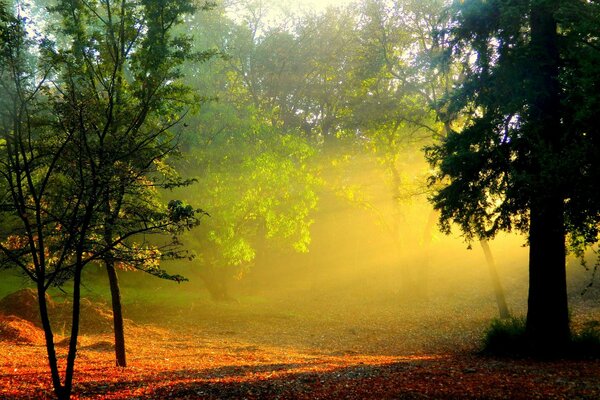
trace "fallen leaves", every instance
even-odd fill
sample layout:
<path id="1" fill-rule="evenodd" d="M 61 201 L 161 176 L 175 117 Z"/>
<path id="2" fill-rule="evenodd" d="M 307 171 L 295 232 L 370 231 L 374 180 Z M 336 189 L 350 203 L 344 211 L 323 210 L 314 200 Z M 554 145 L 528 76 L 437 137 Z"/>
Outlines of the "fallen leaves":
<path id="1" fill-rule="evenodd" d="M 298 351 L 288 347 L 259 346 L 243 341 L 221 339 L 150 328 L 138 327 L 130 337 L 130 367 L 124 369 L 115 367 L 112 352 L 106 351 L 107 335 L 83 336 L 75 376 L 74 398 L 83 399 L 198 399 L 338 399 L 445 398 L 533 399 L 538 398 L 600 398 L 600 363 L 596 361 L 561 361 L 540 363 L 528 360 L 499 360 L 469 355 L 451 355 L 381 356 L 353 354 L 336 356 Z M 52 393 L 47 374 L 44 347 L 1 342 L 0 347 L 0 399 L 52 398 Z"/>
<path id="2" fill-rule="evenodd" d="M 600 399 L 600 361 L 564 361 L 545 362 L 486 358 L 474 355 L 479 335 L 489 317 L 482 313 L 450 313 L 440 307 L 397 309 L 379 307 L 376 315 L 367 307 L 343 311 L 320 306 L 320 316 L 308 309 L 292 308 L 286 303 L 286 318 L 281 318 L 281 305 L 246 308 L 242 305 L 230 308 L 211 305 L 204 313 L 159 315 L 160 326 L 127 324 L 128 368 L 115 368 L 111 334 L 81 334 L 75 375 L 74 398 L 79 399 L 414 399 L 420 398 L 523 399 Z M 26 344 L 5 340 L 0 342 L 0 399 L 37 399 L 52 398 L 45 348 L 42 343 Z M 57 352 L 63 367 L 66 348 L 58 347 Z"/>

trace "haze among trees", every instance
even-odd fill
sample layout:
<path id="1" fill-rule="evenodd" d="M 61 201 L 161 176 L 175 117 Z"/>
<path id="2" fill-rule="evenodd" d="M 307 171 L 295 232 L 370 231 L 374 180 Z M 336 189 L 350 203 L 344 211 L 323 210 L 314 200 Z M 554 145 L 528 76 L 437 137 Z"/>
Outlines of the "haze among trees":
<path id="1" fill-rule="evenodd" d="M 600 106 L 600 3 L 594 0 L 462 0 L 367 0 L 315 10 L 263 0 L 212 2 L 184 0 L 0 1 L 0 294 L 29 288 L 38 317 L 27 320 L 20 309 L 25 300 L 0 302 L 0 347 L 26 351 L 8 332 L 40 332 L 50 378 L 37 389 L 0 382 L 0 396 L 88 396 L 211 397 L 306 398 L 312 392 L 331 398 L 348 395 L 377 398 L 420 393 L 442 398 L 464 395 L 459 384 L 438 392 L 403 381 L 391 393 L 385 383 L 369 394 L 362 378 L 391 374 L 384 382 L 397 382 L 397 371 L 358 373 L 351 386 L 339 377 L 307 378 L 276 389 L 259 386 L 273 378 L 262 377 L 256 388 L 202 382 L 207 365 L 168 367 L 163 387 L 141 372 L 161 364 L 150 351 L 151 367 L 138 358 L 156 337 L 146 322 L 165 330 L 162 349 L 187 360 L 203 346 L 244 331 L 244 337 L 209 354 L 225 354 L 227 346 L 241 353 L 230 362 L 238 366 L 264 358 L 266 371 L 281 360 L 262 353 L 264 344 L 298 356 L 297 366 L 307 361 L 302 352 L 323 351 L 322 363 L 342 368 L 389 365 L 400 360 L 359 357 L 450 354 L 449 368 L 470 375 L 468 363 L 484 341 L 487 353 L 549 358 L 600 355 L 598 293 L 594 290 L 600 222 L 600 132 L 595 118 Z M 81 343 L 105 332 L 79 332 L 83 304 L 101 311 L 110 302 L 110 355 L 78 356 Z M 113 361 L 116 386 L 100 385 L 88 371 L 95 358 Z M 600 388 L 572 384 L 568 389 L 545 387 L 548 395 L 595 397 Z M 17 382 L 18 368 L 32 368 L 15 362 L 14 374 L 0 364 L 0 375 Z M 448 334 L 434 318 L 456 319 L 455 333 Z M 337 341 L 358 350 L 328 348 L 333 330 Z M 510 392 L 479 392 L 473 397 L 510 397 Z M 197 362 L 220 364 L 204 352 Z M 299 343 L 284 342 L 292 330 Z M 416 346 L 410 338 L 428 338 Z M 573 301 L 572 291 L 585 293 Z M 138 392 L 146 381 L 149 392 Z"/>

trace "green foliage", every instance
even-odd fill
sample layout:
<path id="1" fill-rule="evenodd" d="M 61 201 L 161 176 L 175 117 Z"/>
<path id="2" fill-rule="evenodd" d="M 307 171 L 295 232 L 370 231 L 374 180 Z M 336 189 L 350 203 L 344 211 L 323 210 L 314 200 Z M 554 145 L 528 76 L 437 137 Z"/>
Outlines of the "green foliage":
<path id="1" fill-rule="evenodd" d="M 240 119 L 234 111 L 223 105 L 215 104 L 205 108 L 206 116 L 212 121 L 211 112 L 229 112 L 228 118 L 220 118 L 219 134 L 211 137 L 207 127 L 199 130 L 209 136 L 204 146 L 193 147 L 190 151 L 194 158 L 187 168 L 206 172 L 198 179 L 197 191 L 192 198 L 202 202 L 212 215 L 190 239 L 198 244 L 200 259 L 211 264 L 236 265 L 247 264 L 254 259 L 257 245 L 266 239 L 284 244 L 289 242 L 297 251 L 306 251 L 310 240 L 309 226 L 312 222 L 310 215 L 317 205 L 316 189 L 320 182 L 309 164 L 316 151 L 298 132 L 284 134 L 264 121 Z"/>
<path id="2" fill-rule="evenodd" d="M 190 38 L 173 32 L 173 27 L 183 22 L 184 15 L 195 10 L 191 1 L 124 1 L 117 3 L 94 1 L 58 1 L 49 8 L 45 24 L 35 12 L 27 17 L 2 13 L 0 52 L 0 84 L 2 88 L 0 123 L 0 195 L 2 202 L 3 223 L 0 227 L 0 265 L 17 267 L 36 284 L 40 296 L 53 285 L 60 285 L 73 278 L 73 322 L 64 385 L 60 378 L 50 324 L 44 301 L 39 304 L 47 341 L 48 356 L 55 393 L 60 398 L 70 398 L 78 331 L 77 327 L 82 271 L 87 264 L 101 260 L 143 270 L 161 278 L 180 281 L 183 277 L 168 274 L 158 266 L 161 259 L 182 257 L 181 243 L 175 239 L 178 234 L 198 224 L 200 215 L 182 203 L 172 203 L 170 207 L 160 201 L 156 188 L 179 186 L 187 183 L 168 167 L 169 157 L 177 153 L 178 142 L 172 128 L 195 101 L 195 96 L 181 81 L 181 66 L 190 56 Z M 151 243 L 147 237 L 167 233 L 173 237 L 164 244 Z"/>
<path id="3" fill-rule="evenodd" d="M 565 279 L 565 242 L 568 238 L 578 254 L 599 240 L 600 199 L 597 182 L 600 175 L 598 126 L 586 110 L 597 107 L 595 94 L 583 97 L 579 94 L 596 90 L 600 75 L 596 67 L 598 50 L 594 47 L 599 35 L 589 30 L 589 21 L 600 22 L 596 2 L 534 0 L 525 2 L 469 0 L 452 2 L 451 24 L 445 35 L 449 38 L 449 61 L 463 65 L 464 81 L 444 99 L 440 108 L 448 111 L 455 123 L 448 124 L 449 132 L 440 142 L 426 149 L 426 157 L 434 170 L 429 182 L 434 191 L 431 200 L 440 213 L 441 228 L 448 234 L 453 224 L 457 224 L 467 240 L 492 238 L 501 231 L 517 231 L 527 234 L 530 247 L 530 280 L 527 327 L 530 346 L 540 352 L 554 353 L 567 346 L 570 334 L 567 291 Z M 574 6 L 585 18 L 574 17 Z"/>
<path id="4" fill-rule="evenodd" d="M 196 16 L 190 28 L 199 38 L 200 46 L 220 48 L 226 56 L 202 65 L 196 65 L 191 73 L 195 78 L 192 84 L 217 101 L 202 104 L 200 115 L 189 120 L 189 130 L 181 137 L 191 159 L 183 167 L 190 173 L 201 172 L 193 195 L 181 194 L 192 202 L 200 201 L 211 216 L 194 235 L 188 235 L 187 241 L 196 247 L 200 265 L 222 267 L 235 266 L 238 273 L 251 265 L 258 251 L 270 247 L 287 247 L 302 252 L 309 251 L 311 215 L 318 205 L 318 190 L 322 183 L 316 163 L 316 157 L 326 136 L 335 139 L 340 127 L 338 111 L 344 101 L 340 91 L 348 88 L 346 72 L 334 65 L 337 61 L 345 66 L 351 24 L 331 23 L 336 32 L 324 27 L 332 21 L 353 19 L 346 14 L 308 17 L 287 28 L 280 26 L 266 27 L 264 21 L 250 13 L 234 23 L 220 8 L 212 12 Z M 324 40 L 331 44 L 328 48 L 321 46 Z"/>
<path id="5" fill-rule="evenodd" d="M 444 100 L 444 107 L 456 115 L 464 114 L 463 122 L 440 143 L 427 149 L 428 160 L 437 170 L 431 178 L 431 186 L 437 190 L 432 200 L 441 211 L 443 228 L 449 232 L 451 222 L 457 223 L 468 239 L 475 237 L 493 237 L 498 231 L 528 231 L 531 199 L 542 192 L 558 191 L 564 200 L 567 229 L 574 241 L 584 246 L 597 241 L 600 218 L 600 202 L 596 183 L 599 177 L 597 126 L 591 118 L 591 109 L 597 109 L 598 92 L 594 89 L 600 77 L 595 67 L 600 53 L 594 46 L 598 38 L 591 29 L 592 21 L 598 21 L 598 6 L 594 2 L 562 1 L 555 14 L 558 22 L 560 69 L 557 83 L 560 87 L 560 139 L 552 139 L 550 132 L 539 132 L 538 128 L 546 116 L 536 114 L 533 102 L 546 95 L 551 88 L 540 81 L 532 71 L 531 61 L 539 44 L 531 42 L 527 2 L 496 1 L 486 2 L 474 0 L 454 3 L 452 10 L 455 24 L 451 32 L 453 61 L 465 64 L 465 82 Z"/>
<path id="6" fill-rule="evenodd" d="M 199 249 L 199 262 L 214 265 L 248 265 L 255 258 L 257 249 L 275 245 L 291 246 L 299 251 L 307 251 L 310 238 L 311 213 L 317 206 L 319 190 L 332 190 L 359 204 L 358 188 L 351 189 L 331 171 L 348 166 L 335 160 L 359 158 L 365 150 L 374 152 L 388 171 L 394 199 L 400 200 L 400 190 L 416 180 L 404 169 L 406 152 L 420 148 L 424 140 L 440 133 L 443 127 L 428 108 L 442 86 L 424 66 L 428 62 L 417 54 L 434 51 L 427 24 L 438 26 L 439 3 L 424 5 L 417 1 L 403 2 L 366 1 L 358 7 L 332 8 L 321 14 L 307 14 L 278 23 L 264 17 L 253 2 L 237 2 L 236 18 L 232 20 L 222 7 L 194 16 L 186 31 L 197 36 L 197 47 L 219 49 L 225 56 L 201 65 L 190 66 L 191 84 L 216 101 L 202 104 L 198 117 L 188 120 L 189 127 L 181 138 L 193 160 L 184 166 L 189 173 L 201 172 L 194 196 L 187 196 L 190 202 L 200 201 L 211 217 L 199 231 L 187 239 Z"/>
<path id="7" fill-rule="evenodd" d="M 181 222 L 182 220 L 192 218 L 196 212 L 203 212 L 200 210 L 194 210 L 191 205 L 187 204 L 180 200 L 171 200 L 168 204 L 169 215 L 171 220 L 175 222 Z"/>
<path id="8" fill-rule="evenodd" d="M 99 255 L 94 259 L 108 259 L 164 277 L 164 271 L 157 272 L 156 262 L 163 258 L 181 258 L 186 254 L 177 250 L 180 244 L 176 239 L 161 246 L 149 243 L 140 246 L 130 242 L 129 236 L 168 233 L 175 236 L 199 223 L 193 209 L 166 206 L 160 202 L 157 189 L 176 187 L 189 184 L 170 166 L 170 160 L 178 151 L 178 139 L 172 128 L 198 99 L 181 80 L 183 62 L 207 55 L 191 53 L 191 38 L 172 29 L 183 22 L 183 17 L 195 9 L 189 1 L 168 2 L 131 2 L 116 4 L 95 2 L 75 4 L 60 2 L 50 9 L 62 24 L 57 24 L 53 31 L 57 39 L 55 45 L 47 51 L 57 70 L 55 85 L 59 91 L 69 96 L 62 108 L 61 130 L 80 135 L 84 152 L 74 146 L 72 157 L 85 156 L 90 164 L 88 180 L 93 183 L 100 209 L 87 243 Z M 82 114 L 87 116 L 83 121 L 76 117 Z"/>

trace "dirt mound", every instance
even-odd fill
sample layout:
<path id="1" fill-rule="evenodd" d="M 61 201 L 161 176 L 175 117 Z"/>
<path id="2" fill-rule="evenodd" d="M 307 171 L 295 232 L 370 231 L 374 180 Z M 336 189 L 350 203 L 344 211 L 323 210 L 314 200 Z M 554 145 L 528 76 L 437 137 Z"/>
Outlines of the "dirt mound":
<path id="1" fill-rule="evenodd" d="M 0 300 L 0 313 L 9 316 L 14 316 L 26 321 L 30 322 L 40 328 L 41 326 L 37 296 L 37 291 L 33 289 L 23 289 L 8 295 Z M 95 303 L 85 298 L 81 298 L 80 323 L 80 333 L 108 333 L 112 331 L 112 313 L 106 304 L 102 303 Z M 72 303 L 68 301 L 61 302 L 55 301 L 46 293 L 46 300 L 48 307 L 50 319 L 54 330 L 58 332 L 68 333 L 70 330 L 72 314 Z"/>
<path id="2" fill-rule="evenodd" d="M 6 296 L 0 300 L 0 313 L 9 316 L 15 316 L 27 321 L 29 321 L 41 328 L 41 323 L 39 313 L 39 309 L 37 293 L 35 289 L 28 288 L 19 290 Z M 48 294 L 46 294 L 46 302 L 50 313 L 56 306 Z"/>
<path id="3" fill-rule="evenodd" d="M 0 315 L 0 340 L 16 343 L 36 344 L 43 344 L 45 340 L 43 331 L 31 322 L 15 316 Z"/>
<path id="4" fill-rule="evenodd" d="M 80 330 L 85 333 L 107 333 L 112 332 L 113 326 L 113 314 L 106 304 L 102 303 L 94 303 L 87 299 L 81 299 L 80 326 Z M 70 304 L 68 309 L 71 310 Z"/>
<path id="5" fill-rule="evenodd" d="M 55 341 L 55 346 L 58 347 L 68 348 L 70 344 L 70 337 L 62 337 L 62 339 Z M 81 344 L 79 340 L 77 342 L 77 347 L 79 348 Z M 61 337 L 60 335 L 59 338 Z"/>
<path id="6" fill-rule="evenodd" d="M 112 342 L 106 341 L 101 341 L 86 346 L 84 347 L 86 350 L 90 350 L 104 352 L 110 352 L 114 350 L 114 345 Z"/>
<path id="7" fill-rule="evenodd" d="M 106 304 L 102 303 L 95 303 L 86 298 L 82 298 L 81 301 L 79 329 L 80 333 L 87 334 L 108 333 L 112 332 L 113 326 L 112 313 Z M 56 305 L 50 316 L 53 326 L 59 332 L 68 335 L 71 329 L 72 311 L 72 302 L 66 301 Z"/>

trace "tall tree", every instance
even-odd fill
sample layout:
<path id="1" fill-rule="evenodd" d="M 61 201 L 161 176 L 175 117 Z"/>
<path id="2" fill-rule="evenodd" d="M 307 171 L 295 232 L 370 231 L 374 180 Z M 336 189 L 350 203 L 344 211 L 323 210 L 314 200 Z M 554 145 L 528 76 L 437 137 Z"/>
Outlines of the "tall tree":
<path id="1" fill-rule="evenodd" d="M 290 247 L 299 252 L 307 251 L 310 240 L 310 227 L 318 196 L 316 192 L 319 182 L 313 162 L 317 149 L 300 128 L 294 115 L 297 106 L 296 93 L 301 90 L 302 64 L 293 35 L 278 28 L 267 29 L 261 18 L 260 2 L 243 2 L 246 6 L 245 18 L 233 22 L 220 7 L 195 16 L 189 28 L 198 39 L 195 45 L 201 48 L 220 48 L 228 56 L 215 58 L 208 63 L 191 65 L 189 84 L 215 100 L 205 103 L 199 113 L 186 122 L 190 125 L 182 139 L 189 157 L 180 165 L 190 174 L 203 173 L 198 179 L 198 189 L 192 193 L 186 189 L 180 194 L 191 201 L 201 200 L 211 216 L 201 228 L 184 239 L 196 251 L 199 274 L 213 299 L 223 301 L 233 301 L 226 284 L 233 277 L 240 277 L 268 251 L 267 246 Z"/>
<path id="2" fill-rule="evenodd" d="M 75 99 L 83 93 L 90 94 L 84 106 L 74 106 L 73 110 L 84 107 L 87 117 L 93 120 L 103 132 L 97 135 L 104 141 L 103 135 L 111 140 L 104 142 L 103 167 L 112 169 L 114 173 L 108 176 L 101 194 L 104 215 L 102 236 L 106 244 L 111 244 L 122 228 L 123 216 L 132 216 L 153 207 L 152 195 L 146 197 L 131 192 L 130 185 L 143 175 L 154 188 L 171 187 L 186 184 L 168 164 L 168 155 L 174 152 L 175 136 L 168 130 L 179 121 L 184 106 L 192 102 L 189 89 L 178 83 L 181 65 L 188 58 L 202 61 L 211 56 L 213 52 L 190 52 L 191 40 L 183 35 L 173 34 L 173 24 L 181 20 L 182 14 L 192 12 L 191 4 L 184 2 L 175 2 L 169 5 L 124 1 L 115 3 L 105 2 L 80 3 L 76 6 L 61 4 L 54 10 L 61 12 L 63 27 L 56 32 L 58 38 L 73 39 L 72 60 L 62 57 L 65 62 L 76 61 L 81 67 L 66 65 L 71 75 L 77 73 L 79 80 L 71 89 Z M 107 252 L 103 259 L 109 278 L 113 311 L 116 361 L 118 366 L 126 366 L 126 359 L 122 310 L 116 265 L 121 262 L 165 278 L 181 279 L 161 272 L 145 269 L 145 264 L 137 264 L 121 250 Z M 140 16 L 147 20 L 140 25 Z"/>
<path id="3" fill-rule="evenodd" d="M 124 262 L 160 276 L 168 275 L 157 264 L 163 256 L 181 256 L 176 235 L 198 223 L 196 211 L 178 200 L 162 204 L 154 192 L 166 167 L 166 158 L 177 150 L 177 139 L 168 131 L 185 109 L 180 97 L 189 91 L 179 83 L 178 66 L 186 55 L 186 39 L 170 36 L 171 29 L 194 8 L 187 2 L 121 2 L 115 11 L 108 3 L 56 2 L 51 11 L 60 15 L 60 24 L 52 25 L 55 42 L 34 30 L 50 28 L 30 19 L 9 12 L 2 15 L 2 67 L 3 105 L 0 160 L 2 167 L 1 182 L 3 206 L 0 211 L 10 223 L 2 232 L 0 247 L 2 266 L 17 266 L 36 284 L 53 385 L 57 398 L 70 398 L 77 349 L 82 271 L 87 264 L 104 260 Z M 60 376 L 45 294 L 50 286 L 63 284 L 72 279 L 73 284 L 71 333 L 64 380 Z M 170 234 L 165 246 L 158 247 L 146 241 L 148 234 Z M 120 37 L 117 43 L 106 39 Z"/>
<path id="4" fill-rule="evenodd" d="M 450 112 L 462 113 L 462 123 L 454 123 L 452 132 L 439 144 L 428 148 L 428 160 L 438 170 L 431 180 L 437 192 L 431 200 L 440 211 L 443 230 L 450 231 L 450 222 L 457 222 L 468 238 L 490 238 L 500 231 L 520 230 L 527 233 L 530 247 L 529 269 L 530 275 L 526 332 L 532 351 L 543 353 L 563 350 L 570 338 L 565 271 L 566 237 L 570 237 L 575 245 L 585 246 L 597 241 L 600 199 L 594 179 L 600 170 L 597 135 L 590 134 L 598 129 L 585 114 L 597 101 L 597 95 L 586 98 L 580 98 L 580 90 L 588 91 L 598 83 L 599 73 L 590 66 L 597 60 L 598 31 L 574 18 L 573 9 L 577 9 L 583 17 L 580 21 L 599 21 L 597 2 L 538 0 L 520 2 L 472 0 L 454 3 L 452 10 L 454 23 L 451 33 L 453 42 L 452 57 L 466 65 L 466 80 L 447 101 Z M 578 113 L 569 103 L 574 96 L 582 112 Z"/>

